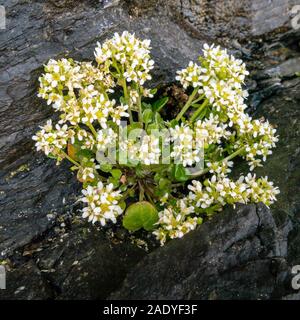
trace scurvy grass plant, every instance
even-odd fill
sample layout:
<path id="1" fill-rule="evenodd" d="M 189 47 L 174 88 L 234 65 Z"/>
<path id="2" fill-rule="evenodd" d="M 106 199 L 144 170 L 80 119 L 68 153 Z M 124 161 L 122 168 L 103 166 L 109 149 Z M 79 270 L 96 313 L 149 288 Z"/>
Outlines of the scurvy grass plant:
<path id="1" fill-rule="evenodd" d="M 154 99 L 157 89 L 148 89 L 144 83 L 151 78 L 150 72 L 155 65 L 150 55 L 150 40 L 141 40 L 126 31 L 121 35 L 116 33 L 112 38 L 97 46 L 95 50 L 96 63 L 75 61 L 71 59 L 50 60 L 45 67 L 45 73 L 39 78 L 40 86 L 38 96 L 46 100 L 59 114 L 60 119 L 56 125 L 50 119 L 34 137 L 37 150 L 41 150 L 49 157 L 56 159 L 58 165 L 65 158 L 72 163 L 71 171 L 77 171 L 77 178 L 83 185 L 83 217 L 94 223 L 99 223 L 103 226 L 109 223 L 116 223 L 118 219 L 123 219 L 123 226 L 132 232 L 142 228 L 153 233 L 162 245 L 169 239 L 181 237 L 220 210 L 226 204 L 263 202 L 268 206 L 274 202 L 279 191 L 267 177 L 258 177 L 250 173 L 233 181 L 229 175 L 234 164 L 232 160 L 237 157 L 246 159 L 251 171 L 265 161 L 278 140 L 275 129 L 266 121 L 251 118 L 245 111 L 247 92 L 241 88 L 248 73 L 243 62 L 228 54 L 226 50 L 205 44 L 198 63 L 190 62 L 186 68 L 177 72 L 177 79 L 189 95 L 187 101 L 182 105 L 175 119 L 164 119 L 161 113 L 169 98 Z"/>

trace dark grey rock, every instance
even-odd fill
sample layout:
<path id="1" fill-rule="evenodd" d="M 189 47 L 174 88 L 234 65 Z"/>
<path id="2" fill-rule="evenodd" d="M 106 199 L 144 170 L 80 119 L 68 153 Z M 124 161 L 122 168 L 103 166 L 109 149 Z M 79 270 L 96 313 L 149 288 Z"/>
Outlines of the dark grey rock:
<path id="1" fill-rule="evenodd" d="M 181 239 L 172 241 L 162 248 L 156 250 L 145 258 L 129 273 L 120 290 L 112 294 L 111 298 L 116 299 L 266 299 L 271 298 L 276 286 L 280 269 L 285 263 L 286 256 L 278 256 L 278 246 L 277 229 L 271 213 L 264 205 L 250 205 L 246 206 L 238 205 L 236 211 L 229 208 L 196 230 Z"/>
<path id="2" fill-rule="evenodd" d="M 119 287 L 128 271 L 145 255 L 145 251 L 129 243 L 113 243 L 107 240 L 97 228 L 82 225 L 80 226 L 74 226 L 72 231 L 53 238 L 49 237 L 39 243 L 35 243 L 31 249 L 28 248 L 22 252 L 23 259 L 30 255 L 30 260 L 14 269 L 7 271 L 7 290 L 0 290 L 0 299 L 70 299 L 74 300 L 99 299 L 105 299 L 108 295 Z"/>
<path id="3" fill-rule="evenodd" d="M 6 290 L 0 290 L 0 300 L 5 300 L 9 299 L 16 300 L 43 300 L 52 298 L 53 294 L 51 287 L 44 278 L 42 274 L 33 261 L 29 261 L 29 262 L 23 265 L 19 268 L 13 271 L 6 271 Z"/>

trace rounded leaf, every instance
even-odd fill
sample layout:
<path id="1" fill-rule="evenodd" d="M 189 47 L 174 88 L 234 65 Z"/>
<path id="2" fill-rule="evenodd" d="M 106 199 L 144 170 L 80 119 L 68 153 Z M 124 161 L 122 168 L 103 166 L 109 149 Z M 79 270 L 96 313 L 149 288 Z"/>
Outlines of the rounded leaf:
<path id="1" fill-rule="evenodd" d="M 142 228 L 148 231 L 154 229 L 154 225 L 158 220 L 158 213 L 155 207 L 150 203 L 146 201 L 140 201 L 129 206 L 126 211 L 123 220 L 123 226 L 127 229 L 131 231 L 136 231 Z"/>

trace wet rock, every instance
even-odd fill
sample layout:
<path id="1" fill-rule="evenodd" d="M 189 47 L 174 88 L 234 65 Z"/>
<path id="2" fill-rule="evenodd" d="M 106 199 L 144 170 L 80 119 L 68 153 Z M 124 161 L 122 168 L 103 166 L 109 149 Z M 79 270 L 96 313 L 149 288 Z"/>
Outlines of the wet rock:
<path id="1" fill-rule="evenodd" d="M 70 233 L 66 233 L 59 237 L 53 238 L 49 238 L 37 244 L 31 254 L 30 260 L 21 265 L 16 266 L 12 271 L 7 271 L 7 290 L 0 291 L 0 298 L 8 299 L 105 299 L 112 291 L 116 290 L 124 278 L 127 272 L 145 255 L 145 251 L 129 243 L 117 243 L 113 244 L 106 239 L 98 229 L 88 226 L 81 226 L 79 227 L 74 227 Z"/>
<path id="2" fill-rule="evenodd" d="M 151 253 L 138 264 L 128 275 L 121 288 L 110 297 L 114 299 L 244 299 L 267 299 L 272 297 L 272 293 L 279 284 L 277 283 L 281 270 L 286 263 L 286 256 L 282 256 L 278 249 L 279 242 L 276 225 L 271 212 L 264 205 L 238 205 L 236 211 L 229 207 L 220 214 L 196 230 L 190 233 L 181 239 L 172 241 L 165 246 Z"/>
<path id="3" fill-rule="evenodd" d="M 43 300 L 51 298 L 53 294 L 51 287 L 33 261 L 30 261 L 21 267 L 13 271 L 6 271 L 6 290 L 0 290 L 0 300 Z"/>

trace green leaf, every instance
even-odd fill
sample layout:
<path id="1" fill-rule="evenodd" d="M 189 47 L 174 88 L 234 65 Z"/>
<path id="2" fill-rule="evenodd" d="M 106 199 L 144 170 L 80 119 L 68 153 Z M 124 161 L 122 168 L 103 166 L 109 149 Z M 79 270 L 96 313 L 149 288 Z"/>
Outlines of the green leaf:
<path id="1" fill-rule="evenodd" d="M 70 157 L 76 161 L 80 162 L 80 161 L 84 159 L 88 159 L 88 160 L 94 157 L 94 153 L 90 150 L 84 149 L 82 149 L 81 143 L 80 145 L 79 141 L 75 141 L 75 143 L 74 144 L 68 143 L 67 148 L 67 152 Z"/>
<path id="2" fill-rule="evenodd" d="M 197 104 L 192 104 L 191 107 L 196 108 L 202 107 L 201 106 L 201 104 L 199 104 L 195 103 Z"/>
<path id="3" fill-rule="evenodd" d="M 159 128 L 160 128 L 158 124 L 154 123 L 152 123 L 148 125 L 147 129 L 147 133 L 150 134 L 152 130 L 159 130 Z"/>
<path id="4" fill-rule="evenodd" d="M 76 155 L 76 158 L 74 159 L 84 159 L 82 158 L 90 159 L 94 157 L 94 153 L 90 150 L 84 149 L 82 149 L 78 151 Z"/>
<path id="5" fill-rule="evenodd" d="M 122 95 L 120 98 L 120 103 L 127 105 L 125 104 L 127 104 L 126 100 Z"/>
<path id="6" fill-rule="evenodd" d="M 178 125 L 178 121 L 175 119 L 174 119 L 170 121 L 169 124 L 171 128 L 175 128 L 176 125 Z"/>
<path id="7" fill-rule="evenodd" d="M 104 172 L 110 172 L 112 169 L 112 165 L 108 163 L 104 163 L 100 165 L 100 170 Z"/>
<path id="8" fill-rule="evenodd" d="M 157 210 L 152 204 L 146 201 L 140 201 L 129 206 L 126 211 L 123 220 L 123 226 L 128 230 L 132 231 L 136 231 L 142 228 L 149 231 L 154 229 L 154 225 L 159 219 Z"/>
<path id="9" fill-rule="evenodd" d="M 122 208 L 120 209 L 125 210 L 126 206 L 126 205 L 125 201 L 122 201 L 117 204 Z"/>
<path id="10" fill-rule="evenodd" d="M 158 112 L 155 112 L 154 115 L 154 119 L 155 123 L 159 124 L 163 124 L 164 122 L 161 116 Z"/>
<path id="11" fill-rule="evenodd" d="M 151 109 L 145 109 L 143 112 L 142 119 L 143 117 L 143 122 L 146 124 L 150 123 L 152 120 L 153 113 Z"/>
<path id="12" fill-rule="evenodd" d="M 177 181 L 182 182 L 187 181 L 188 179 L 185 168 L 184 168 L 182 164 L 175 164 L 172 169 L 172 173 L 171 173 L 173 178 Z"/>
<path id="13" fill-rule="evenodd" d="M 158 182 L 158 185 L 154 188 L 154 192 L 155 196 L 159 197 L 163 197 L 166 193 L 171 193 L 171 181 L 169 179 L 165 178 L 160 178 Z"/>
<path id="14" fill-rule="evenodd" d="M 111 174 L 113 178 L 117 179 L 121 179 L 120 178 L 122 174 L 122 171 L 119 169 L 113 169 L 112 171 L 111 169 Z"/>
<path id="15" fill-rule="evenodd" d="M 152 105 L 148 103 L 142 102 L 142 105 L 143 109 L 152 109 Z"/>
<path id="16" fill-rule="evenodd" d="M 107 180 L 107 181 L 109 184 L 112 183 L 114 187 L 118 187 L 120 184 L 120 183 L 119 179 L 117 179 L 113 177 L 109 177 Z"/>
<path id="17" fill-rule="evenodd" d="M 153 96 L 154 95 L 157 93 L 157 88 L 154 88 L 150 90 L 150 92 Z"/>
<path id="18" fill-rule="evenodd" d="M 154 111 L 158 112 L 165 106 L 169 99 L 168 97 L 164 97 L 154 102 L 152 106 Z"/>
<path id="19" fill-rule="evenodd" d="M 158 183 L 160 189 L 162 190 L 166 190 L 165 191 L 169 189 L 171 185 L 171 181 L 169 179 L 165 178 L 161 178 L 159 181 L 159 185 Z"/>
<path id="20" fill-rule="evenodd" d="M 135 122 L 127 126 L 127 129 L 128 133 L 133 130 L 136 129 L 142 129 L 143 127 L 143 125 L 142 124 L 138 122 Z"/>

